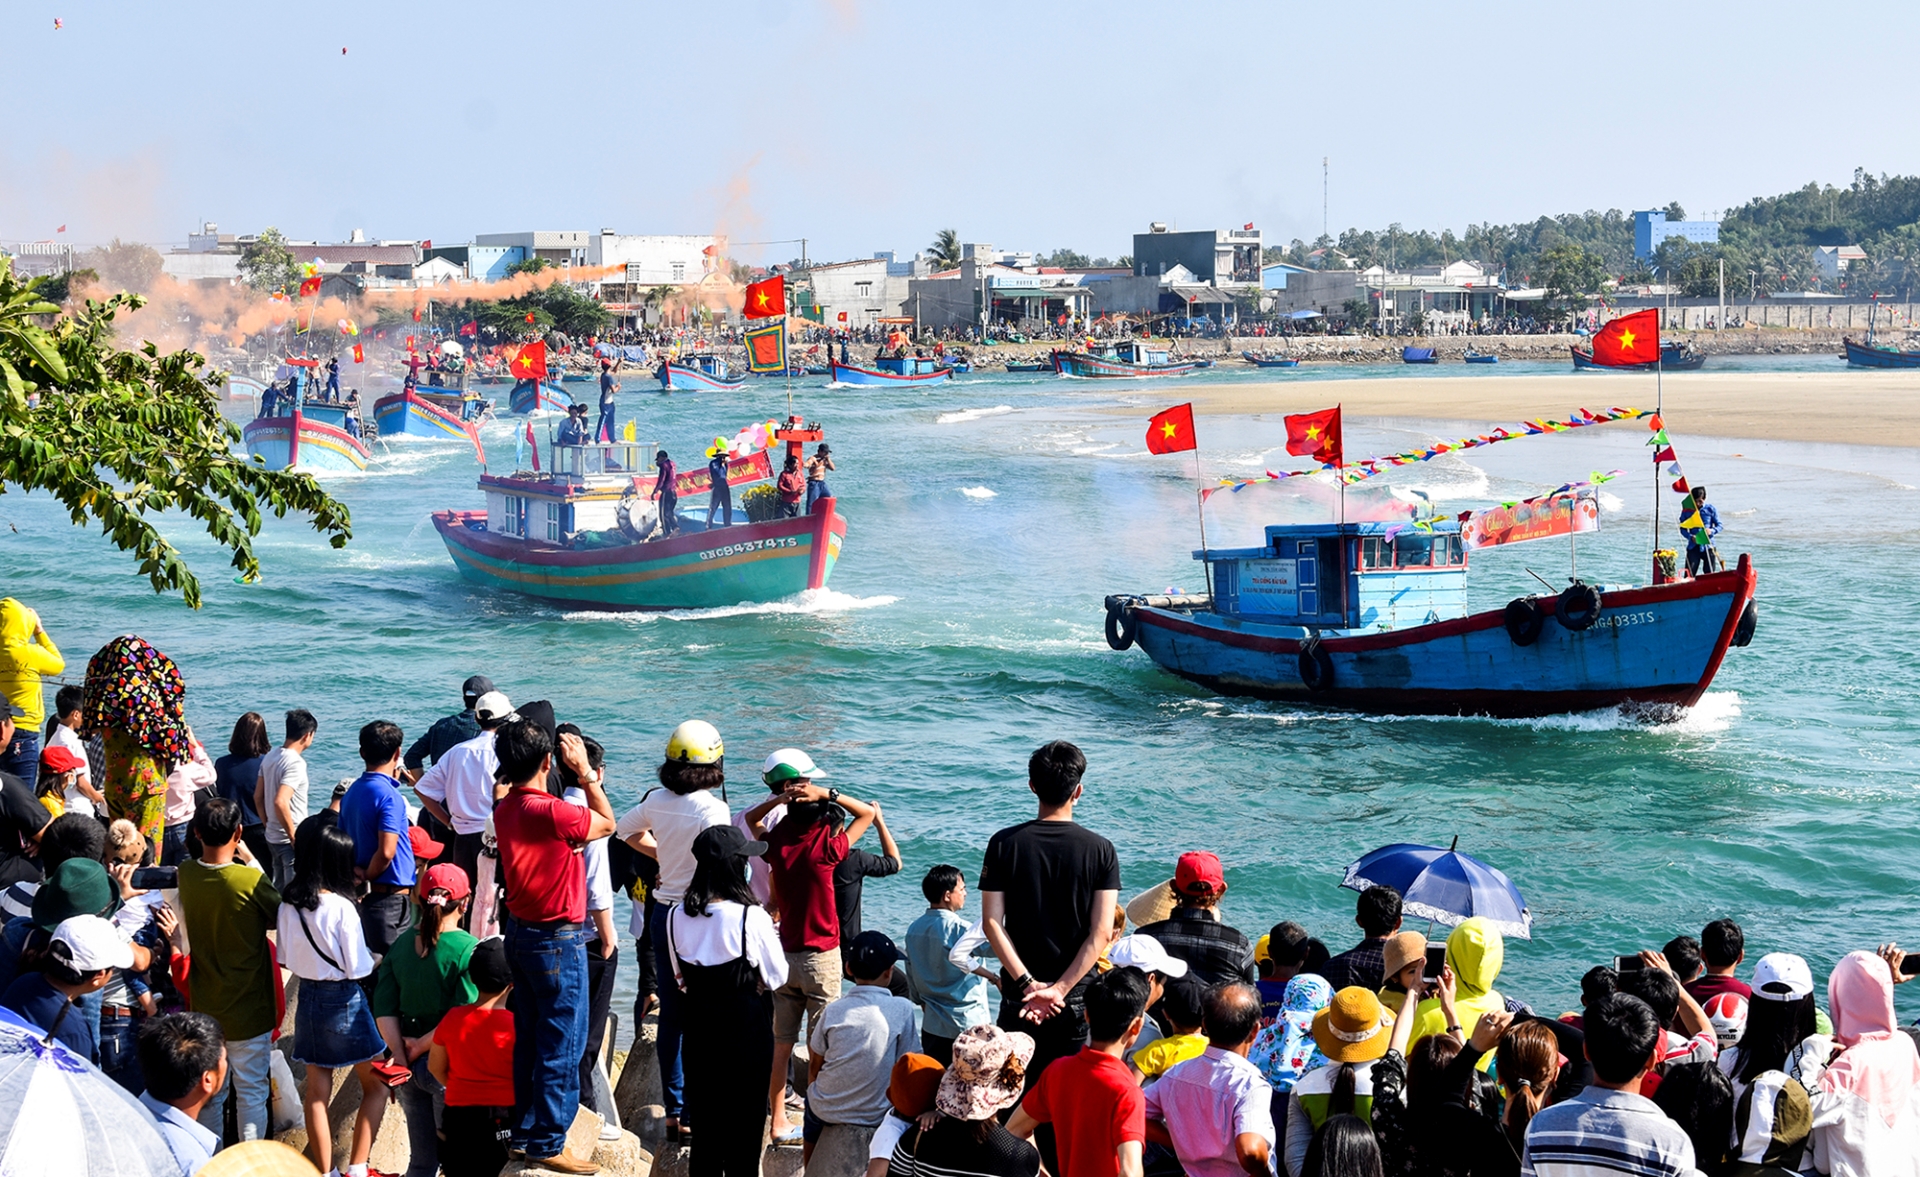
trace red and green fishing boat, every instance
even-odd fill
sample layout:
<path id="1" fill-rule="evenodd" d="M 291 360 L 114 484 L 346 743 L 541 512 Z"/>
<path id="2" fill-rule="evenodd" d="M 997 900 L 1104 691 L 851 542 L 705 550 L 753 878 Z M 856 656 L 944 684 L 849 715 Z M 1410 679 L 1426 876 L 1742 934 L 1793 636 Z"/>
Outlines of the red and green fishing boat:
<path id="1" fill-rule="evenodd" d="M 549 445 L 546 465 L 505 475 L 484 474 L 478 483 L 488 498 L 485 511 L 440 511 L 431 516 L 463 578 L 472 583 L 575 607 L 612 610 L 655 610 L 703 608 L 776 600 L 826 586 L 840 555 L 847 527 L 833 498 L 818 499 L 809 513 L 753 521 L 736 498 L 731 523 L 700 505 L 680 505 L 673 533 L 664 534 L 654 499 L 653 446 L 633 441 L 575 446 Z M 773 476 L 769 449 L 730 458 L 728 486 L 748 486 Z M 773 435 L 793 453 L 825 433 L 795 417 Z M 675 485 L 682 502 L 711 493 L 705 464 L 676 476 Z"/>

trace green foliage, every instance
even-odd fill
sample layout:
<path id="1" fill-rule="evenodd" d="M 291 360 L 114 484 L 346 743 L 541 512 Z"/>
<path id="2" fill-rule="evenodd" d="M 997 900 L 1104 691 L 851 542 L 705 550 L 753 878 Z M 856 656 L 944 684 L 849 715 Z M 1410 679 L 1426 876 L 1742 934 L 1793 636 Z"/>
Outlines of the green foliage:
<path id="1" fill-rule="evenodd" d="M 1553 247 L 1541 255 L 1540 266 L 1544 271 L 1543 284 L 1546 288 L 1546 300 L 1551 306 L 1569 311 L 1584 308 L 1592 295 L 1597 293 L 1608 275 L 1601 256 L 1576 243 L 1564 243 Z"/>
<path id="2" fill-rule="evenodd" d="M 99 275 L 92 268 L 84 268 L 56 275 L 44 275 L 31 281 L 27 284 L 34 294 L 47 302 L 64 305 L 77 290 L 83 290 L 98 283 Z"/>
<path id="3" fill-rule="evenodd" d="M 961 264 L 961 245 L 956 229 L 943 229 L 938 231 L 927 252 L 930 260 L 937 269 L 949 269 L 957 267 Z"/>
<path id="4" fill-rule="evenodd" d="M 517 261 L 508 265 L 505 272 L 509 277 L 524 273 L 538 273 L 549 268 L 551 264 L 549 260 L 545 258 L 534 256 Z"/>
<path id="5" fill-rule="evenodd" d="M 777 492 L 772 485 L 762 484 L 748 490 L 741 496 L 740 504 L 746 515 L 749 522 L 757 523 L 768 522 L 776 517 L 778 502 Z"/>
<path id="6" fill-rule="evenodd" d="M 292 292 L 298 285 L 301 277 L 299 264 L 281 232 L 270 225 L 242 250 L 238 267 L 243 278 L 253 289 L 265 293 L 280 291 Z"/>
<path id="7" fill-rule="evenodd" d="M 311 516 L 313 525 L 335 548 L 344 546 L 351 534 L 350 514 L 308 474 L 268 470 L 231 452 L 240 431 L 222 416 L 213 388 L 224 379 L 220 372 L 201 373 L 205 358 L 188 350 L 163 355 L 150 343 L 125 351 L 110 343 L 113 319 L 121 309 L 136 310 L 145 303 L 139 295 L 115 294 L 41 328 L 33 319 L 59 310 L 12 276 L 9 261 L 0 258 L 0 494 L 10 487 L 47 493 L 65 506 L 75 527 L 97 522 L 110 544 L 134 556 L 156 592 L 178 591 L 196 609 L 202 601 L 199 581 L 151 518 L 176 509 L 200 521 L 246 579 L 259 575 L 251 540 L 261 531 L 264 510 L 282 518 L 292 511 Z"/>
<path id="8" fill-rule="evenodd" d="M 600 333 L 611 326 L 614 317 L 602 304 L 576 291 L 565 283 L 558 282 L 512 299 L 466 304 L 466 314 L 483 328 L 490 328 L 499 335 L 511 338 L 557 329 L 570 335 L 582 336 Z M 533 314 L 532 323 L 526 318 Z"/>
<path id="9" fill-rule="evenodd" d="M 1039 265 L 1050 267 L 1075 268 L 1087 268 L 1094 264 L 1087 255 L 1065 248 L 1059 248 L 1048 254 L 1039 255 L 1036 260 Z"/>
<path id="10" fill-rule="evenodd" d="M 149 245 L 120 241 L 116 236 L 108 246 L 85 251 L 80 257 L 82 263 L 97 273 L 101 282 L 111 290 L 123 290 L 135 293 L 146 293 L 160 277 L 164 263 L 160 253 Z"/>

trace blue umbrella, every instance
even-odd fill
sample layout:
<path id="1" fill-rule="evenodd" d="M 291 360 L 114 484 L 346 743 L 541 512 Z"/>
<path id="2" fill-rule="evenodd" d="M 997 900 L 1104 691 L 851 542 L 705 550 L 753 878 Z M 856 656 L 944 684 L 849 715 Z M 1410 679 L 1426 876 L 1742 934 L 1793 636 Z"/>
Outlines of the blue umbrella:
<path id="1" fill-rule="evenodd" d="M 1504 872 L 1455 850 L 1404 843 L 1378 848 L 1348 866 L 1342 886 L 1359 892 L 1376 885 L 1391 886 L 1401 894 L 1404 913 L 1451 927 L 1475 916 L 1484 919 L 1504 936 L 1530 939 L 1531 915 L 1523 897 Z"/>
<path id="2" fill-rule="evenodd" d="M 65 1177 L 72 1174 L 107 1177 L 176 1177 L 180 1170 L 147 1109 L 136 1098 L 87 1062 L 8 1011 L 0 1011 L 0 1172 L 31 1177 Z"/>

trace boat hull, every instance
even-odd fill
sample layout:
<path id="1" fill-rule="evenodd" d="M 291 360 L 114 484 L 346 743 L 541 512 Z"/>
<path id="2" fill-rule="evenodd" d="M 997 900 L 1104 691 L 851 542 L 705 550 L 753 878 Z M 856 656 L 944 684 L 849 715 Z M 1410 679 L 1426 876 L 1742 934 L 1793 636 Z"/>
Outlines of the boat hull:
<path id="1" fill-rule="evenodd" d="M 440 511 L 431 516 L 463 578 L 471 583 L 575 607 L 621 611 L 705 608 L 775 600 L 827 585 L 839 557 L 847 526 L 830 498 L 817 501 L 813 515 L 681 533 L 671 538 L 610 548 L 573 550 L 550 544 L 530 542 L 485 531 L 486 512 Z"/>
<path id="2" fill-rule="evenodd" d="M 1553 597 L 1538 600 L 1547 615 L 1535 643 L 1516 646 L 1504 625 L 1504 610 L 1387 632 L 1324 637 L 1318 644 L 1332 666 L 1331 685 L 1313 691 L 1300 675 L 1304 630 L 1140 605 L 1132 607 L 1138 645 L 1162 668 L 1223 694 L 1256 696 L 1392 714 L 1471 714 L 1501 717 L 1532 717 L 1618 706 L 1689 707 L 1708 690 L 1754 594 L 1755 574 L 1749 557 L 1742 555 L 1737 568 L 1671 584 L 1604 593 L 1600 618 L 1587 630 L 1573 631 L 1558 623 Z"/>
<path id="3" fill-rule="evenodd" d="M 536 386 L 516 385 L 510 397 L 509 412 L 515 415 L 525 415 L 538 411 L 557 412 L 564 413 L 574 402 L 574 398 L 554 384 L 543 384 Z"/>
<path id="4" fill-rule="evenodd" d="M 1671 353 L 1663 355 L 1662 361 L 1627 365 L 1602 365 L 1594 362 L 1591 352 L 1575 346 L 1570 348 L 1574 369 L 1579 371 L 1640 372 L 1654 371 L 1658 368 L 1668 371 L 1685 371 L 1698 370 L 1704 367 L 1706 356 L 1702 353 Z"/>
<path id="5" fill-rule="evenodd" d="M 1499 358 L 1497 354 L 1474 353 L 1469 352 L 1463 358 L 1463 362 L 1470 364 L 1477 364 L 1488 365 L 1497 364 Z"/>
<path id="6" fill-rule="evenodd" d="M 242 431 L 243 443 L 250 458 L 258 458 L 270 470 L 302 469 L 306 470 L 349 471 L 364 470 L 372 454 L 366 445 L 343 430 L 311 420 L 301 413 L 286 417 L 260 418 L 246 424 Z"/>
<path id="7" fill-rule="evenodd" d="M 1857 343 L 1850 339 L 1844 339 L 1845 361 L 1851 366 L 1871 368 L 1920 368 L 1920 351 L 1904 351 L 1870 346 Z"/>
<path id="8" fill-rule="evenodd" d="M 743 388 L 746 377 L 719 377 L 697 368 L 664 362 L 656 371 L 655 375 L 662 385 L 664 391 L 692 391 L 709 390 L 728 391 Z"/>
<path id="9" fill-rule="evenodd" d="M 892 373 L 857 367 L 836 362 L 831 365 L 832 380 L 836 383 L 852 385 L 881 385 L 914 384 L 951 380 L 953 376 L 952 370 L 944 369 L 921 373 Z"/>
<path id="10" fill-rule="evenodd" d="M 374 402 L 373 413 L 381 437 L 407 436 L 447 440 L 471 441 L 467 425 L 457 417 L 415 393 L 404 392 L 380 398 Z"/>
<path id="11" fill-rule="evenodd" d="M 1183 376 L 1209 365 L 1196 361 L 1171 362 L 1164 364 L 1142 365 L 1106 360 L 1082 352 L 1054 352 L 1054 369 L 1059 375 L 1081 378 L 1145 378 Z"/>

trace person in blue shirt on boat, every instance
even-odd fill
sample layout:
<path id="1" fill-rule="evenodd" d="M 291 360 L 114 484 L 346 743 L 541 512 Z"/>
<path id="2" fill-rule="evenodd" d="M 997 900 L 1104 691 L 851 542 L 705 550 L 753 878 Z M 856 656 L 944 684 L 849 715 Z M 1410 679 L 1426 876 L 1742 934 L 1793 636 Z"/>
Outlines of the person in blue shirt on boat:
<path id="1" fill-rule="evenodd" d="M 1681 518 L 1683 526 L 1696 511 L 1700 521 L 1698 526 L 1684 529 L 1689 540 L 1686 557 L 1688 576 L 1696 576 L 1704 569 L 1707 573 L 1714 571 L 1717 557 L 1711 540 L 1721 532 L 1721 525 L 1714 507 L 1707 502 L 1705 486 L 1696 486 L 1691 489 L 1690 495 L 1681 508 Z"/>
<path id="2" fill-rule="evenodd" d="M 558 432 L 557 443 L 563 446 L 578 446 L 587 444 L 588 436 L 585 421 L 586 407 L 583 403 L 569 406 L 567 419 Z"/>
<path id="3" fill-rule="evenodd" d="M 325 389 L 327 399 L 332 400 L 338 399 L 340 393 L 338 357 L 329 359 L 328 366 L 328 372 Z"/>
<path id="4" fill-rule="evenodd" d="M 601 359 L 599 417 L 594 430 L 594 438 L 610 442 L 615 440 L 615 399 L 619 386 L 612 376 L 611 360 Z"/>
<path id="5" fill-rule="evenodd" d="M 726 440 L 716 436 L 714 442 L 707 452 L 709 459 L 707 467 L 710 481 L 710 495 L 708 515 L 708 521 L 711 526 L 718 517 L 726 527 L 731 525 L 733 512 L 728 474 L 729 453 Z"/>
<path id="6" fill-rule="evenodd" d="M 661 534 L 662 538 L 670 536 L 678 530 L 675 515 L 677 492 L 675 485 L 678 468 L 663 448 L 656 454 L 656 483 L 650 498 L 658 499 Z"/>

